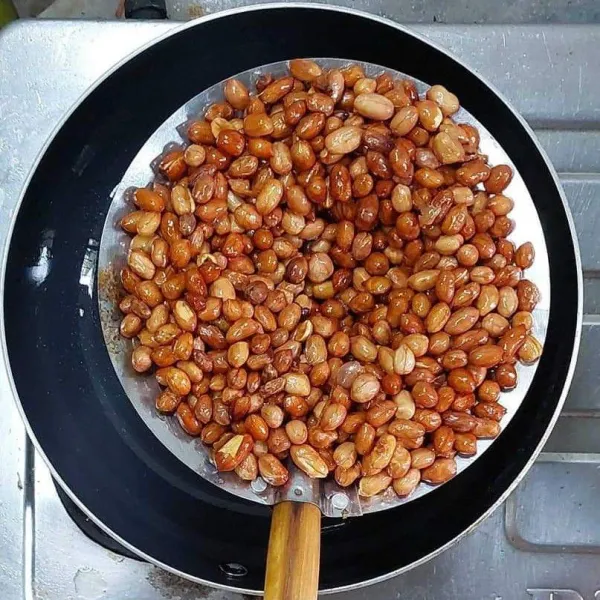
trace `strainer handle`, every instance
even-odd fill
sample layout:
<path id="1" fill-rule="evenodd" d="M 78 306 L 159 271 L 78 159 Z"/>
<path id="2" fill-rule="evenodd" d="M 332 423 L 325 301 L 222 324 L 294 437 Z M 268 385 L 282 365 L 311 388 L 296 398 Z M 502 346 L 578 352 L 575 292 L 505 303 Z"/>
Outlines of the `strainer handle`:
<path id="1" fill-rule="evenodd" d="M 316 600 L 318 592 L 320 553 L 320 534 L 321 512 L 314 504 L 285 501 L 274 506 L 270 532 L 266 570 L 264 600 Z"/>

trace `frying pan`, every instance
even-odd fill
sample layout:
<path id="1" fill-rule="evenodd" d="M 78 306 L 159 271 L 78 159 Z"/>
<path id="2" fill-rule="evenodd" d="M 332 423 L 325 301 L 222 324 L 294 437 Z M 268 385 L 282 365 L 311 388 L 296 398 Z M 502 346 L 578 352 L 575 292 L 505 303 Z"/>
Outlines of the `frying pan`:
<path id="1" fill-rule="evenodd" d="M 261 65 L 300 56 L 338 57 L 350 61 L 363 61 L 408 74 L 427 83 L 437 82 L 458 91 L 464 108 L 486 128 L 512 160 L 534 201 L 547 245 L 550 288 L 545 351 L 522 404 L 501 436 L 466 470 L 449 483 L 407 504 L 356 519 L 324 519 L 321 590 L 337 591 L 376 581 L 416 565 L 448 546 L 492 510 L 514 486 L 539 451 L 557 417 L 572 375 L 581 326 L 581 278 L 577 247 L 568 211 L 554 172 L 525 124 L 488 85 L 447 53 L 391 22 L 350 11 L 312 5 L 272 5 L 224 13 L 192 23 L 157 41 L 119 66 L 98 83 L 66 118 L 40 158 L 22 197 L 4 267 L 3 322 L 6 350 L 21 412 L 31 436 L 61 485 L 93 520 L 138 555 L 192 580 L 255 594 L 262 588 L 269 509 L 229 495 L 198 477 L 155 438 L 126 396 L 103 343 L 96 287 L 99 244 L 114 191 L 134 157 L 161 123 L 201 91 L 230 76 Z"/>

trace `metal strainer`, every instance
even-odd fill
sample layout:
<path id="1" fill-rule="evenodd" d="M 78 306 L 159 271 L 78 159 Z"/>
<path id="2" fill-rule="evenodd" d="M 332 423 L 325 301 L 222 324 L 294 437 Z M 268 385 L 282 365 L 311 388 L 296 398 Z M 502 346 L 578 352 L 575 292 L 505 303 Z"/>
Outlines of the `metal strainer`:
<path id="1" fill-rule="evenodd" d="M 235 495 L 258 503 L 277 506 L 272 525 L 267 566 L 266 598 L 310 598 L 315 596 L 318 584 L 319 530 L 320 514 L 330 517 L 354 517 L 395 507 L 430 493 L 435 487 L 421 484 L 409 498 L 398 498 L 391 489 L 380 495 L 369 498 L 360 497 L 355 488 L 341 488 L 332 480 L 312 480 L 292 466 L 290 481 L 281 488 L 270 487 L 260 478 L 250 483 L 242 481 L 234 473 L 219 473 L 210 460 L 209 453 L 200 441 L 185 434 L 174 420 L 160 416 L 155 410 L 154 401 L 160 390 L 153 377 L 142 377 L 133 371 L 130 365 L 131 342 L 119 337 L 120 317 L 113 293 L 108 293 L 106 286 L 99 286 L 101 324 L 114 369 L 136 411 L 152 432 L 176 457 L 206 480 Z M 207 105 L 222 100 L 223 81 L 195 96 L 166 120 L 147 141 L 130 165 L 118 186 L 113 190 L 112 201 L 104 226 L 99 251 L 99 270 L 118 278 L 118 273 L 125 264 L 129 238 L 118 226 L 119 219 L 131 209 L 130 189 L 148 184 L 153 178 L 157 160 L 166 150 L 182 144 L 182 140 L 176 141 L 179 132 L 183 133 L 187 122 L 200 114 Z M 510 238 L 518 245 L 525 241 L 532 241 L 536 249 L 537 259 L 528 274 L 540 289 L 542 299 L 534 312 L 534 334 L 543 344 L 548 324 L 550 300 L 550 276 L 545 241 L 541 224 L 529 191 L 510 159 L 486 129 L 462 108 L 456 116 L 458 121 L 473 124 L 480 132 L 482 153 L 488 155 L 491 164 L 510 164 L 513 168 L 514 176 L 507 193 L 516 200 L 513 215 L 518 227 Z M 519 383 L 516 389 L 501 396 L 507 411 L 501 422 L 503 429 L 510 422 L 526 395 L 538 367 L 519 368 Z M 260 74 L 271 73 L 275 75 L 286 73 L 286 63 L 278 62 L 232 75 L 252 87 Z M 479 440 L 477 455 L 470 458 L 457 457 L 457 469 L 459 474 L 480 457 L 494 440 Z M 410 77 L 370 63 L 361 63 L 367 74 L 374 76 L 385 70 L 399 77 Z M 343 67 L 348 61 L 330 58 L 314 58 L 318 63 L 329 68 Z M 423 82 L 415 81 L 420 94 L 430 87 Z"/>

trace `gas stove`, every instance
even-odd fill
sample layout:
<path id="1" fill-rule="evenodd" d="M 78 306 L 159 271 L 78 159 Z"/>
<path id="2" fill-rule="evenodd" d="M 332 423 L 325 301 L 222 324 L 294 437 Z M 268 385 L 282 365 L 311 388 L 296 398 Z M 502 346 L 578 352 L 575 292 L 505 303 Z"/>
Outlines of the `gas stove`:
<path id="1" fill-rule="evenodd" d="M 433 560 L 405 574 L 376 585 L 340 595 L 345 600 L 455 600 L 600 600 L 600 435 L 600 373 L 596 357 L 600 350 L 600 248 L 595 227 L 600 223 L 600 86 L 597 66 L 600 26 L 461 26 L 419 25 L 414 28 L 457 54 L 496 85 L 507 96 L 535 130 L 560 175 L 576 223 L 585 275 L 584 328 L 579 360 L 572 387 L 559 422 L 540 457 L 507 502 L 463 540 Z M 0 364 L 0 597 L 4 600 L 161 600 L 240 600 L 242 596 L 193 584 L 137 559 L 100 531 L 56 488 L 49 471 L 27 437 L 12 397 L 3 360 Z M 66 111 L 94 80 L 136 49 L 177 25 L 167 22 L 21 21 L 0 32 L 0 258 L 19 194 L 39 151 Z"/>

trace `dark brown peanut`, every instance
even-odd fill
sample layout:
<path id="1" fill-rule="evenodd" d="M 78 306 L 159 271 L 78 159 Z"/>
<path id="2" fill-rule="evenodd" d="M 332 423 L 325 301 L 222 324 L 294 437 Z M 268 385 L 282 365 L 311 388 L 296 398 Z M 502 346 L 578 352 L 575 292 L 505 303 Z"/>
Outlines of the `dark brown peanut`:
<path id="1" fill-rule="evenodd" d="M 428 483 L 435 484 L 440 484 L 447 481 L 456 475 L 457 470 L 456 461 L 452 458 L 439 458 L 429 467 L 423 470 L 421 474 L 422 480 Z"/>

